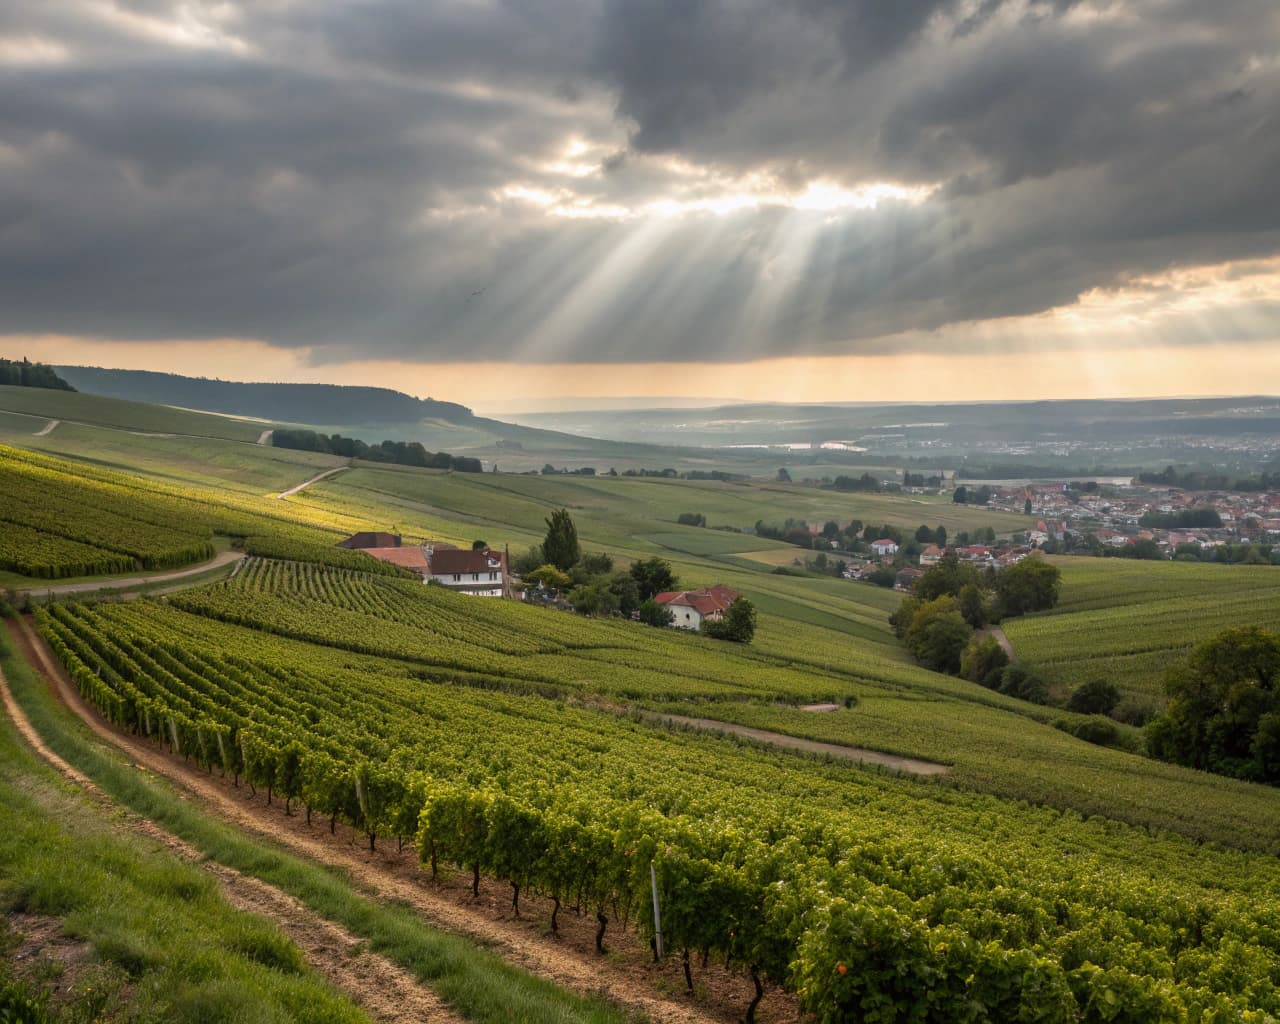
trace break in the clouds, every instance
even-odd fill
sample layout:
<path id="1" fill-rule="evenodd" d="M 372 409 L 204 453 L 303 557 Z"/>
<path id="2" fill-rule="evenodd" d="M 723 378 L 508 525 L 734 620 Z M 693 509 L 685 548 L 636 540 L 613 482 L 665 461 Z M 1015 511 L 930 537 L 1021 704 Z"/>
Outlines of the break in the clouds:
<path id="1" fill-rule="evenodd" d="M 959 326 L 1073 308 L 1083 294 L 1164 294 L 1186 268 L 1247 268 L 1280 255 L 1280 12 L 1273 0 L 1056 0 L 508 0 L 377 0 L 357 3 L 9 0 L 0 13 L 0 333 L 143 339 L 251 338 L 327 360 L 733 361 L 782 355 L 871 353 L 964 345 Z M 1266 287 L 1232 287 L 1213 315 L 1150 316 L 1162 344 L 1275 338 L 1280 305 L 1272 274 Z M 1109 321 L 1093 316 L 1089 328 L 1107 340 Z"/>

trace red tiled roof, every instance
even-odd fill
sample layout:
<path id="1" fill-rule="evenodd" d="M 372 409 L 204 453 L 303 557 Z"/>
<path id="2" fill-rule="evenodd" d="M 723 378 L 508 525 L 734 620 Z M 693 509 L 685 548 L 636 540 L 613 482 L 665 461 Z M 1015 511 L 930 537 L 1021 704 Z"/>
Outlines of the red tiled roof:
<path id="1" fill-rule="evenodd" d="M 456 549 L 442 550 L 438 549 L 433 551 L 430 557 L 431 572 L 436 575 L 486 573 L 504 569 L 502 553 L 486 549 L 480 551 Z"/>
<path id="2" fill-rule="evenodd" d="M 715 614 L 721 614 L 726 611 L 734 599 L 739 596 L 737 591 L 722 585 L 718 585 L 708 588 L 678 592 L 665 592 L 657 594 L 654 599 L 659 604 L 693 607 L 703 617 Z"/>
<path id="3" fill-rule="evenodd" d="M 409 547 L 377 547 L 361 549 L 364 553 L 381 561 L 426 574 L 429 570 L 427 559 L 423 549 L 417 546 Z"/>

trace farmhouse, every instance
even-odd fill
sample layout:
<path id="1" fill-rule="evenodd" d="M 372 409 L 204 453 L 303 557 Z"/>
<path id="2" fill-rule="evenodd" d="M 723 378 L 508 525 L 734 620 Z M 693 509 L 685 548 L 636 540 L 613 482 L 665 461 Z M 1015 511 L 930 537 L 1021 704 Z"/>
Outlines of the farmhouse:
<path id="1" fill-rule="evenodd" d="M 459 593 L 488 597 L 506 597 L 509 580 L 506 552 L 496 552 L 489 549 L 471 550 L 434 548 L 428 550 L 429 573 L 427 582 L 437 582 Z"/>
<path id="2" fill-rule="evenodd" d="M 716 585 L 709 588 L 677 592 L 665 592 L 657 594 L 653 600 L 670 610 L 674 617 L 672 625 L 678 628 L 697 630 L 705 620 L 719 620 L 735 598 L 739 596 L 738 592 L 723 585 Z"/>
<path id="3" fill-rule="evenodd" d="M 936 564 L 944 557 L 945 551 L 936 544 L 931 544 L 921 552 L 919 559 L 920 565 L 925 566 L 931 566 Z"/>
<path id="4" fill-rule="evenodd" d="M 879 557 L 890 557 L 896 554 L 899 549 L 899 545 L 891 539 L 883 538 L 872 542 L 869 546 L 873 554 Z"/>

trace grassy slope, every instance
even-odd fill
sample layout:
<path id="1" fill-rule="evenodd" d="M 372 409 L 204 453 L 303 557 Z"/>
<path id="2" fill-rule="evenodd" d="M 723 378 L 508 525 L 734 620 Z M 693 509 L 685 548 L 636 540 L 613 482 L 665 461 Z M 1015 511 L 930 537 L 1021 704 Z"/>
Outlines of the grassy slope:
<path id="1" fill-rule="evenodd" d="M 267 425 L 215 415 L 120 400 L 93 395 L 44 389 L 0 386 L 0 410 L 81 422 L 125 430 L 196 435 L 254 442 Z"/>
<path id="2" fill-rule="evenodd" d="M 213 860 L 288 892 L 309 908 L 368 940 L 370 948 L 406 968 L 465 1017 L 484 1024 L 521 1020 L 537 1024 L 622 1024 L 625 1015 L 602 999 L 579 996 L 505 963 L 500 957 L 466 939 L 431 929 L 409 908 L 368 898 L 341 871 L 318 866 L 214 820 L 164 782 L 137 771 L 89 734 L 83 724 L 54 699 L 23 663 L 0 645 L 0 664 L 19 703 L 47 744 L 121 803 L 191 843 Z M 238 1010 L 227 1020 L 343 1020 L 340 1014 L 324 1015 L 325 1002 L 317 1000 L 318 1016 L 278 1017 Z M 36 882 L 60 873 L 48 864 L 29 875 Z M 178 947 L 179 961 L 190 956 L 191 935 Z M 188 1019 L 203 1022 L 216 1018 L 207 1011 Z M 125 931 L 126 937 L 144 926 L 139 921 Z M 163 919 L 172 923 L 175 908 Z M 63 811 L 58 819 L 77 816 Z"/>
<path id="3" fill-rule="evenodd" d="M 1191 646 L 1228 627 L 1253 624 L 1274 627 L 1280 620 L 1280 569 L 1270 567 L 1064 557 L 1053 560 L 1063 571 L 1062 600 L 1055 610 L 1004 623 L 1004 629 L 1019 656 L 1041 667 L 1052 682 L 1072 687 L 1097 677 L 1115 682 L 1129 701 L 1163 706 L 1163 678 L 1168 668 L 1185 656 Z"/>
<path id="4" fill-rule="evenodd" d="M 208 874 L 180 862 L 161 846 L 123 832 L 112 816 L 68 787 L 21 745 L 7 718 L 0 722 L 0 901 L 5 911 L 56 917 L 67 935 L 90 944 L 97 962 L 73 992 L 58 995 L 69 1020 L 101 1001 L 110 1006 L 118 999 L 129 1003 L 129 1020 L 189 1022 L 254 1018 L 269 1021 L 362 1022 L 369 1018 L 305 967 L 300 951 L 269 921 L 229 907 Z M 6 973 L 0 950 L 0 979 Z"/>
<path id="5" fill-rule="evenodd" d="M 226 439 L 180 437 L 170 438 L 142 436 L 122 431 L 64 423 L 43 438 L 6 431 L 0 421 L 0 442 L 110 469 L 116 469 L 172 482 L 238 490 L 251 494 L 268 495 L 279 492 L 327 468 L 346 462 L 336 456 L 253 445 Z"/>

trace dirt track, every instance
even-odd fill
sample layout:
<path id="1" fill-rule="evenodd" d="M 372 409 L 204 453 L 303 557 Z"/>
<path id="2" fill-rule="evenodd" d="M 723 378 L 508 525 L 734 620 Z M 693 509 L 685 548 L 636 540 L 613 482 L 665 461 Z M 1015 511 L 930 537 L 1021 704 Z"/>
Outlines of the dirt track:
<path id="1" fill-rule="evenodd" d="M 319 481 L 349 468 L 349 466 L 339 466 L 323 472 L 297 485 L 282 492 L 277 495 L 277 499 L 283 499 L 300 492 L 300 491 Z"/>
<path id="2" fill-rule="evenodd" d="M 223 895 L 233 907 L 270 918 L 297 944 L 310 966 L 362 1006 L 374 1019 L 395 1024 L 425 1021 L 462 1022 L 434 993 L 420 985 L 410 974 L 379 955 L 361 949 L 358 937 L 311 912 L 294 898 L 262 882 L 204 858 L 200 851 L 148 820 L 129 815 L 124 818 L 129 829 L 163 845 L 182 860 L 198 864 L 217 878 Z M 46 746 L 15 701 L 5 679 L 0 672 L 0 699 L 20 735 L 36 753 L 99 804 L 115 808 L 113 800 L 92 781 Z"/>
<path id="3" fill-rule="evenodd" d="M 689 717 L 680 715 L 655 713 L 644 716 L 655 720 L 703 730 L 730 734 L 784 748 L 824 754 L 860 763 L 877 765 L 912 774 L 925 775 L 943 774 L 949 770 L 946 765 L 850 746 L 807 739 L 790 735 L 717 720 Z M 814 705 L 809 707 L 824 709 L 834 708 L 830 705 Z"/>
<path id="4" fill-rule="evenodd" d="M 87 581 L 73 584 L 55 584 L 27 587 L 17 592 L 24 593 L 62 595 L 78 593 L 89 593 L 104 590 L 120 590 L 187 578 L 209 572 L 244 558 L 244 552 L 228 550 L 220 552 L 206 562 L 180 570 L 156 575 L 136 576 Z"/>
<path id="5" fill-rule="evenodd" d="M 113 730 L 80 696 L 62 668 L 24 618 L 12 624 L 9 632 L 26 660 L 50 682 L 59 698 L 78 714 L 95 733 L 123 751 L 140 764 L 191 791 L 208 810 L 251 833 L 268 838 L 313 861 L 339 866 L 380 899 L 401 901 L 415 909 L 431 925 L 472 938 L 495 949 L 505 960 L 564 987 L 588 994 L 600 993 L 662 1024 L 719 1024 L 738 1019 L 749 997 L 749 981 L 715 968 L 699 973 L 699 983 L 709 996 L 698 1000 L 660 995 L 655 982 L 674 992 L 684 985 L 678 958 L 668 957 L 661 966 L 647 963 L 647 951 L 632 932 L 619 934 L 614 922 L 606 944 L 624 954 L 628 967 L 593 952 L 594 918 L 561 911 L 559 936 L 546 932 L 550 902 L 522 895 L 523 919 L 511 917 L 509 890 L 501 883 L 483 880 L 480 900 L 471 898 L 469 876 L 433 885 L 412 852 L 397 854 L 392 843 L 384 842 L 377 853 L 369 853 L 361 837 L 344 826 L 331 836 L 326 822 L 307 825 L 301 813 L 286 817 L 280 800 L 272 806 L 222 778 L 198 770 L 142 740 Z M 758 1010 L 758 1019 L 766 1024 L 796 1021 L 800 1018 L 793 998 L 770 989 Z"/>

